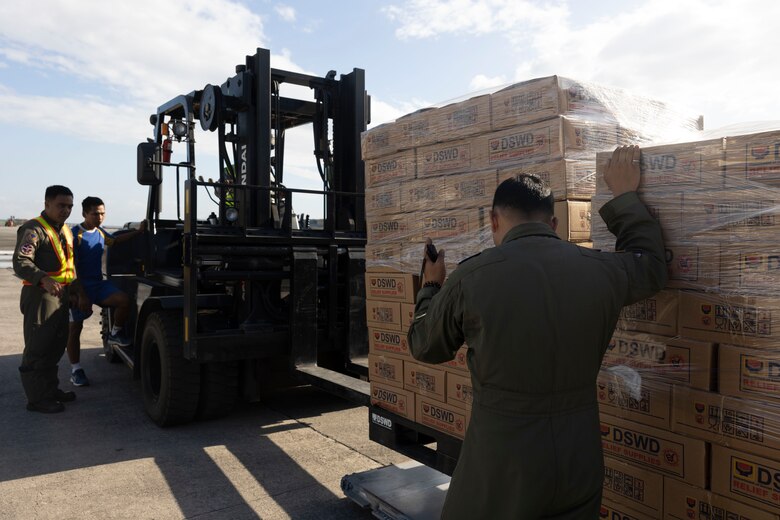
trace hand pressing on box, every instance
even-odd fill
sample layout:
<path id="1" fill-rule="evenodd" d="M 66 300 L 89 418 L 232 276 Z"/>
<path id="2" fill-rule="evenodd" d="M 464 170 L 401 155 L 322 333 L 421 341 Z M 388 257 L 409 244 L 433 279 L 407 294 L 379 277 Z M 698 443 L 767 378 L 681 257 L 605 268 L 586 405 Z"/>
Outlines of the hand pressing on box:
<path id="1" fill-rule="evenodd" d="M 614 197 L 637 190 L 640 182 L 640 156 L 641 154 L 639 146 L 618 146 L 607 163 L 604 174 L 604 179 Z"/>

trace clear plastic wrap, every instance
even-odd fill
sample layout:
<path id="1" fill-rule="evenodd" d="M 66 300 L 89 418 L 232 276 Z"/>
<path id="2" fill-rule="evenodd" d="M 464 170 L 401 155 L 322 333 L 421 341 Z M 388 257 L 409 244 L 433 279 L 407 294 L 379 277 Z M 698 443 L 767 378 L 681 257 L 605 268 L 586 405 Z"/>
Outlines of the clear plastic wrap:
<path id="1" fill-rule="evenodd" d="M 706 140 L 642 148 L 639 196 L 662 225 L 669 279 L 666 289 L 654 297 L 625 308 L 605 358 L 605 366 L 625 366 L 637 371 L 643 386 L 673 383 L 669 431 L 706 442 L 711 446 L 709 489 L 720 499 L 738 500 L 778 517 L 780 502 L 780 380 L 780 176 L 780 131 L 767 131 L 764 124 L 751 133 L 748 125 L 741 125 L 735 133 L 708 131 Z M 595 249 L 614 251 L 615 239 L 597 213 L 611 197 L 601 175 L 609 153 L 597 154 L 598 183 L 593 201 L 592 235 Z M 617 416 L 637 415 L 626 407 Z M 613 386 L 624 384 L 612 377 Z"/>
<path id="2" fill-rule="evenodd" d="M 460 260 L 493 245 L 489 227 L 489 212 L 495 187 L 507 177 L 530 172 L 548 181 L 557 199 L 556 214 L 565 224 L 562 238 L 612 252 L 616 243 L 597 211 L 612 198 L 602 178 L 604 164 L 617 144 L 642 145 L 640 197 L 660 223 L 666 245 L 669 280 L 666 288 L 652 297 L 624 308 L 598 379 L 597 395 L 601 405 L 604 447 L 612 473 L 605 483 L 623 492 L 616 474 L 654 488 L 641 495 L 654 503 L 619 494 L 604 495 L 613 503 L 658 519 L 660 510 L 715 518 L 780 518 L 780 259 L 780 130 L 744 125 L 704 133 L 700 118 L 684 116 L 661 103 L 616 90 L 553 77 L 513 85 L 492 93 L 441 107 L 420 111 L 363 134 L 363 152 L 366 159 L 367 263 L 369 271 L 399 271 L 410 275 L 419 273 L 425 237 L 447 251 L 450 272 Z M 680 499 L 679 489 L 686 489 L 686 502 Z"/>
<path id="3" fill-rule="evenodd" d="M 368 237 L 367 265 L 369 270 L 395 270 L 411 273 L 419 270 L 423 240 L 428 237 L 445 250 L 450 270 L 460 261 L 493 245 L 489 230 L 489 211 L 496 186 L 505 179 L 524 173 L 535 174 L 550 184 L 557 201 L 583 201 L 556 205 L 556 214 L 562 223 L 561 238 L 577 242 L 588 242 L 590 238 L 590 200 L 596 192 L 595 159 L 597 151 L 612 150 L 618 143 L 637 143 L 657 140 L 662 136 L 697 135 L 702 123 L 700 118 L 682 114 L 661 102 L 636 96 L 625 91 L 554 76 L 504 86 L 491 93 L 418 111 L 365 132 L 362 137 L 362 150 L 365 166 Z"/>

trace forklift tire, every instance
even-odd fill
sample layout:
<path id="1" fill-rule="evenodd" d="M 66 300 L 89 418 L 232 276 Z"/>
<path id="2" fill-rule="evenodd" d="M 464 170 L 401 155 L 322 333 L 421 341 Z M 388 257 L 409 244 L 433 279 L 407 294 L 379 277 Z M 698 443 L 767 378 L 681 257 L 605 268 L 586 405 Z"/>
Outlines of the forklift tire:
<path id="1" fill-rule="evenodd" d="M 112 346 L 108 343 L 108 339 L 110 331 L 110 318 L 109 314 L 110 310 L 109 308 L 101 308 L 101 333 L 104 356 L 109 363 L 119 363 L 121 359 Z"/>
<path id="2" fill-rule="evenodd" d="M 204 363 L 201 368 L 200 396 L 196 415 L 196 419 L 203 420 L 208 420 L 226 416 L 234 409 L 238 396 L 238 361 L 229 362 L 214 362 Z"/>
<path id="3" fill-rule="evenodd" d="M 194 419 L 198 404 L 200 381 L 200 365 L 184 359 L 182 341 L 182 322 L 180 314 L 176 312 L 156 312 L 149 315 L 145 325 L 141 347 L 141 382 L 145 409 L 150 418 L 159 426 L 170 426 L 189 422 Z"/>

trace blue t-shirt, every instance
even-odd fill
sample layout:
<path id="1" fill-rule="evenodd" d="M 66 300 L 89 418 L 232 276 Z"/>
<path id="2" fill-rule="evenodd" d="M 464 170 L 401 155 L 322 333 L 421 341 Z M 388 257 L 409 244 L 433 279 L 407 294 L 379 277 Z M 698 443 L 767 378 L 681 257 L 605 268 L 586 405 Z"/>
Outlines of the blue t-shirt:
<path id="1" fill-rule="evenodd" d="M 80 224 L 72 228 L 74 239 L 74 255 L 77 277 L 85 281 L 93 281 L 102 280 L 102 258 L 105 247 L 112 245 L 114 240 L 111 234 L 110 234 L 100 227 L 89 230 L 84 229 Z"/>

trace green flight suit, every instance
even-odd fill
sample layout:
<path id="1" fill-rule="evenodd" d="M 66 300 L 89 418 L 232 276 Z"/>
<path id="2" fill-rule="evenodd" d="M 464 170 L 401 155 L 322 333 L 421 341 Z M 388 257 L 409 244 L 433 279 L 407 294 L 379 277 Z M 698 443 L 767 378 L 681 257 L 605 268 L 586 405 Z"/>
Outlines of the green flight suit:
<path id="1" fill-rule="evenodd" d="M 603 467 L 596 388 L 596 377 L 622 307 L 653 295 L 665 285 L 667 275 L 661 229 L 634 192 L 617 197 L 604 206 L 600 213 L 617 239 L 617 253 L 595 251 L 560 240 L 550 227 L 542 223 L 525 223 L 510 229 L 500 246 L 488 249 L 461 264 L 449 277 L 440 290 L 429 286 L 418 293 L 414 321 L 408 334 L 412 355 L 423 362 L 438 363 L 452 359 L 463 342 L 469 346 L 467 359 L 475 392 L 470 423 L 442 512 L 442 519 L 598 519 L 603 477 Z"/>
<path id="2" fill-rule="evenodd" d="M 12 263 L 17 276 L 30 283 L 22 287 L 20 299 L 20 309 L 24 316 L 23 323 L 23 332 L 25 345 L 19 370 L 23 387 L 29 403 L 36 403 L 45 399 L 55 399 L 59 383 L 58 376 L 58 363 L 63 354 L 67 344 L 69 315 L 69 302 L 70 286 L 65 286 L 61 297 L 50 296 L 40 285 L 41 281 L 50 272 L 57 272 L 61 267 L 60 260 L 55 251 L 43 226 L 35 220 L 29 220 L 19 228 Z M 64 249 L 65 236 L 62 232 L 63 226 L 56 225 L 44 215 L 44 218 L 58 234 Z"/>

